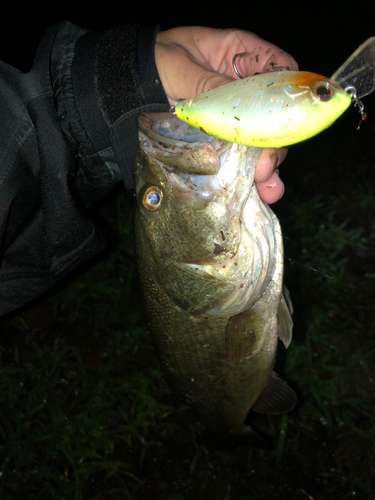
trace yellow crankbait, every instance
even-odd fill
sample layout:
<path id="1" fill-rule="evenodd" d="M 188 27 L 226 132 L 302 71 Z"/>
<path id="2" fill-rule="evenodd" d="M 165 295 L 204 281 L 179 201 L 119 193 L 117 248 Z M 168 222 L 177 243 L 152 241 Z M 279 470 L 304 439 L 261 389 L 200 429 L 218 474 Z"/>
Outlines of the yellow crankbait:
<path id="1" fill-rule="evenodd" d="M 256 75 L 235 81 L 206 92 L 194 98 L 180 101 L 175 104 L 174 111 L 177 117 L 208 134 L 228 141 L 256 147 L 284 147 L 308 139 L 331 125 L 351 104 L 351 96 L 337 83 L 314 73 L 294 71 L 281 71 Z"/>
<path id="2" fill-rule="evenodd" d="M 354 102 L 359 109 L 363 120 L 367 116 L 360 98 L 375 90 L 375 38 L 372 37 L 362 44 L 334 74 L 330 79 L 314 73 L 298 71 L 281 71 L 265 73 L 243 78 L 235 66 L 235 58 L 246 53 L 236 54 L 233 59 L 233 67 L 240 79 L 211 90 L 193 98 L 177 101 L 170 111 L 182 120 L 208 134 L 228 141 L 256 147 L 283 147 L 308 139 L 327 128 Z"/>

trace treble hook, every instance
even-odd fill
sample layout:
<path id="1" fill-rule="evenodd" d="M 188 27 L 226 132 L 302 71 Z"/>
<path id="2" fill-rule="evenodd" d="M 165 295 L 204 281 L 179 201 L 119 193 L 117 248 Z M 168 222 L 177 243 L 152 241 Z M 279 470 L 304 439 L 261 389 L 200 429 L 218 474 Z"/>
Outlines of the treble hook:
<path id="1" fill-rule="evenodd" d="M 359 110 L 359 112 L 361 115 L 361 120 L 357 128 L 357 132 L 359 130 L 362 123 L 367 118 L 367 114 L 364 110 L 364 106 L 362 102 L 357 96 L 357 91 L 355 87 L 353 86 L 348 86 L 346 89 L 345 87 L 346 93 L 347 91 L 352 98 L 352 100 L 356 102 L 355 103 L 354 106 L 358 106 Z"/>

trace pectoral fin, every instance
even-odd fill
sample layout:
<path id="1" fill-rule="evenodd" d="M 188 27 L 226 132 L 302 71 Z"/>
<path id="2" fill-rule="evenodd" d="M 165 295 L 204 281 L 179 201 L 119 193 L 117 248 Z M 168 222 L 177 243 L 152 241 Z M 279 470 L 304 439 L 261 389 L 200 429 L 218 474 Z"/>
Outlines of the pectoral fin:
<path id="1" fill-rule="evenodd" d="M 272 372 L 272 375 L 268 384 L 252 408 L 252 410 L 260 413 L 275 414 L 279 414 L 286 413 L 292 409 L 297 402 L 297 397 L 294 391 L 290 388 L 286 382 L 279 378 L 275 372 Z"/>

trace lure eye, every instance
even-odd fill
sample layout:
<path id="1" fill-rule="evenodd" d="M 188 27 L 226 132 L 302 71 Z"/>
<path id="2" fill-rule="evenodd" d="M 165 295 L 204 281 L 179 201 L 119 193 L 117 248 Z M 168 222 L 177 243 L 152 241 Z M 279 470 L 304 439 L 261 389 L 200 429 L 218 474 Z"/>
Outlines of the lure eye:
<path id="1" fill-rule="evenodd" d="M 147 188 L 142 198 L 142 203 L 145 208 L 150 211 L 155 211 L 159 209 L 161 205 L 163 197 L 163 193 L 159 187 L 155 186 L 149 186 L 151 187 Z"/>
<path id="2" fill-rule="evenodd" d="M 327 102 L 331 100 L 333 96 L 333 90 L 327 81 L 323 83 L 318 83 L 314 88 L 314 94 L 316 98 L 320 101 L 325 102 Z"/>

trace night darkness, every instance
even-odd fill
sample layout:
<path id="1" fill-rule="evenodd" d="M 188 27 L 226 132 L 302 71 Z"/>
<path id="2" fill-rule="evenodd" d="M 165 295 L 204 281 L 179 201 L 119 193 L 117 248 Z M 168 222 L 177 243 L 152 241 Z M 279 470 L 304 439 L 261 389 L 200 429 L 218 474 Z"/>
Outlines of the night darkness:
<path id="1" fill-rule="evenodd" d="M 158 400 L 158 364 L 147 336 L 140 303 L 132 236 L 132 195 L 117 190 L 114 202 L 104 201 L 96 214 L 108 228 L 109 251 L 58 287 L 51 298 L 46 296 L 1 322 L 5 340 L 0 349 L 0 500 L 26 499 L 129 500 L 322 500 L 375 500 L 375 478 L 375 216 L 375 92 L 363 99 L 369 122 L 356 132 L 360 117 L 353 105 L 331 128 L 316 137 L 292 147 L 279 171 L 286 187 L 284 198 L 272 207 L 280 219 L 285 241 L 285 279 L 295 307 L 293 344 L 286 352 L 281 346 L 276 367 L 298 394 L 299 404 L 288 416 L 252 415 L 251 425 L 273 442 L 273 449 L 227 448 L 205 439 L 202 428 L 188 408 Z M 375 33 L 373 2 L 358 2 L 347 8 L 340 2 L 243 2 L 211 3 L 185 2 L 178 4 L 131 2 L 128 14 L 126 4 L 107 0 L 88 10 L 89 3 L 78 0 L 47 9 L 36 4 L 0 3 L 0 59 L 26 72 L 31 68 L 38 44 L 49 26 L 64 19 L 96 32 L 121 23 L 159 24 L 162 29 L 193 25 L 221 28 L 235 27 L 251 31 L 293 55 L 301 69 L 330 77 L 360 44 Z M 119 279 L 125 288 L 119 296 Z"/>
<path id="2" fill-rule="evenodd" d="M 142 5 L 132 5 L 130 14 L 120 8 L 117 2 L 105 2 L 99 9 L 87 10 L 87 3 L 79 1 L 68 2 L 46 12 L 38 9 L 29 2 L 23 9 L 16 4 L 2 2 L 0 22 L 0 52 L 2 59 L 23 69 L 27 69 L 32 62 L 35 51 L 39 41 L 50 25 L 61 20 L 68 20 L 84 28 L 100 31 L 114 24 L 125 22 L 131 23 L 160 24 L 163 29 L 179 26 L 198 25 L 220 28 L 235 27 L 251 31 L 291 53 L 300 64 L 300 69 L 319 72 L 329 77 L 357 46 L 374 33 L 372 15 L 365 9 L 370 7 L 370 2 L 361 2 L 351 8 L 346 8 L 334 2 L 310 2 L 308 10 L 297 3 L 272 1 L 259 3 L 239 2 L 220 7 L 202 4 L 199 8 L 190 8 L 187 4 L 169 3 L 167 7 L 159 7 L 157 3 Z"/>

